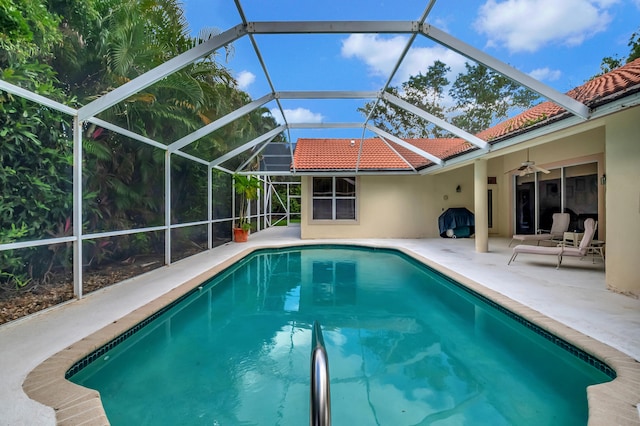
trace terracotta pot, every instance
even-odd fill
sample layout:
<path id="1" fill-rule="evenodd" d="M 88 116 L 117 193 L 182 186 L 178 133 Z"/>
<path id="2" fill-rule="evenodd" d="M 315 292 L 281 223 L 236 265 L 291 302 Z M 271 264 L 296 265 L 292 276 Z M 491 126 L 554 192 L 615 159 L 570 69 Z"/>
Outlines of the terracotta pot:
<path id="1" fill-rule="evenodd" d="M 249 230 L 244 230 L 241 228 L 233 228 L 234 237 L 234 241 L 237 242 L 247 242 L 249 233 Z"/>

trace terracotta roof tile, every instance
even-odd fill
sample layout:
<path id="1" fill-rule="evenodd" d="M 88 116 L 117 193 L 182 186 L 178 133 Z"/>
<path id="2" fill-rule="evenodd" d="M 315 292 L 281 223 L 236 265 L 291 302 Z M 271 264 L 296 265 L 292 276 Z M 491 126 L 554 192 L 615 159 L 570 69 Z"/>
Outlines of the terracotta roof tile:
<path id="1" fill-rule="evenodd" d="M 416 170 L 433 164 L 431 161 L 393 142 L 386 143 L 379 138 L 363 139 L 354 139 L 355 143 L 351 146 L 351 139 L 298 139 L 294 156 L 294 165 L 296 170 L 355 170 L 357 165 L 358 170 L 412 170 L 408 163 Z M 640 91 L 640 58 L 630 63 L 571 90 L 567 95 L 593 108 L 635 92 Z M 476 135 L 480 138 L 491 143 L 550 123 L 569 116 L 567 111 L 553 103 L 546 101 Z M 438 139 L 413 139 L 405 141 L 420 149 L 445 160 L 474 149 L 474 146 L 460 138 L 442 138 Z M 358 160 L 361 143 L 362 151 Z"/>
<path id="2" fill-rule="evenodd" d="M 388 145 L 378 138 L 362 139 L 314 139 L 304 138 L 297 141 L 294 157 L 294 167 L 298 170 L 354 170 L 358 164 L 358 169 L 365 170 L 391 169 L 396 170 L 410 169 L 407 163 L 391 149 Z"/>
<path id="3" fill-rule="evenodd" d="M 408 149 L 393 142 L 387 143 L 379 138 L 357 139 L 318 139 L 304 138 L 297 141 L 294 157 L 294 166 L 296 170 L 354 170 L 357 163 L 359 170 L 410 170 L 414 168 L 418 169 L 433 164 L 430 160 Z M 443 138 L 441 139 L 419 139 L 405 140 L 410 144 L 439 158 L 464 152 L 470 144 L 462 139 L 454 138 Z M 360 143 L 362 148 L 359 161 Z M 352 140 L 355 144 L 351 146 Z"/>
<path id="4" fill-rule="evenodd" d="M 594 108 L 610 101 L 640 90 L 640 58 L 606 74 L 593 79 L 569 91 L 567 95 L 583 103 L 589 107 Z M 487 141 L 493 141 L 545 125 L 569 115 L 567 111 L 548 100 L 516 116 L 477 134 L 478 137 Z"/>

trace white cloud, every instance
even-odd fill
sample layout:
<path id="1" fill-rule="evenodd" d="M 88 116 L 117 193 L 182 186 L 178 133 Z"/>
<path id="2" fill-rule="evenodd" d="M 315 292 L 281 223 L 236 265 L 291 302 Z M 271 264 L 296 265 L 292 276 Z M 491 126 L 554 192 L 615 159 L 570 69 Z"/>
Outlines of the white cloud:
<path id="1" fill-rule="evenodd" d="M 474 24 L 477 30 L 488 37 L 488 46 L 505 46 L 512 52 L 534 52 L 549 44 L 557 43 L 572 46 L 581 44 L 584 40 L 606 29 L 612 19 L 607 9 L 618 0 L 494 0 L 487 0 L 485 4 L 480 7 L 478 17 Z"/>
<path id="2" fill-rule="evenodd" d="M 547 67 L 543 68 L 533 69 L 529 74 L 532 77 L 538 80 L 554 81 L 558 80 L 561 76 L 562 72 L 559 70 L 553 70 Z"/>
<path id="3" fill-rule="evenodd" d="M 448 77 L 452 82 L 458 74 L 465 71 L 465 64 L 468 60 L 455 52 L 441 46 L 435 46 L 426 48 L 422 47 L 410 49 L 397 73 L 396 78 L 400 81 L 407 81 L 410 76 L 414 76 L 421 72 L 426 73 L 429 66 L 433 65 L 436 60 L 439 60 L 447 65 L 451 70 Z"/>
<path id="4" fill-rule="evenodd" d="M 237 75 L 236 79 L 238 84 L 238 88 L 241 90 L 245 90 L 255 81 L 256 77 L 254 74 L 248 71 L 242 71 Z"/>
<path id="5" fill-rule="evenodd" d="M 295 109 L 284 109 L 284 113 L 287 119 L 288 123 L 320 123 L 324 120 L 324 116 L 319 113 L 315 113 L 305 108 L 297 108 Z M 284 124 L 284 120 L 280 111 L 278 108 L 272 108 L 270 111 L 272 115 L 278 124 Z"/>
<path id="6" fill-rule="evenodd" d="M 370 74 L 387 78 L 391 73 L 408 41 L 408 37 L 398 36 L 390 38 L 385 38 L 379 35 L 369 34 L 354 34 L 343 40 L 341 53 L 343 57 L 360 59 L 367 64 Z M 459 73 L 464 71 L 465 58 L 458 54 L 441 46 L 413 48 L 408 52 L 395 76 L 395 81 L 403 82 L 408 80 L 410 76 L 426 72 L 428 67 L 438 60 L 448 65 L 451 69 L 451 80 Z"/>
<path id="7" fill-rule="evenodd" d="M 403 36 L 397 36 L 390 38 L 383 38 L 376 34 L 353 34 L 342 41 L 342 46 L 341 53 L 343 57 L 360 59 L 368 65 L 371 75 L 388 76 L 393 69 L 399 57 L 407 42 L 407 38 Z"/>

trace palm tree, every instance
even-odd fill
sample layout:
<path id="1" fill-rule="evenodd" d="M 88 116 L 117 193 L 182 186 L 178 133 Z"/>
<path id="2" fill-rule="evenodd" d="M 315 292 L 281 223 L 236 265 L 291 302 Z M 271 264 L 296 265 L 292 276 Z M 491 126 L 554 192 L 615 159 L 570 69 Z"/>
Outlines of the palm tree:
<path id="1" fill-rule="evenodd" d="M 261 188 L 261 183 L 258 176 L 234 174 L 235 190 L 238 195 L 239 193 L 239 218 L 237 223 L 237 227 L 246 231 L 248 231 L 251 226 L 248 211 L 248 201 L 258 200 L 258 192 Z"/>

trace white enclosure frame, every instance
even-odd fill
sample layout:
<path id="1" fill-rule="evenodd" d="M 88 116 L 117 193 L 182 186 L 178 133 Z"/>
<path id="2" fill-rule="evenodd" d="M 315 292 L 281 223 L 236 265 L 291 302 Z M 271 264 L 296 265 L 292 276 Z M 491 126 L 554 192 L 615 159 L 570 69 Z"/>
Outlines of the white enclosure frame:
<path id="1" fill-rule="evenodd" d="M 214 223 L 236 218 L 212 220 L 212 174 L 213 168 L 227 173 L 256 174 L 245 170 L 249 160 L 236 170 L 229 170 L 221 166 L 225 161 L 253 148 L 252 159 L 279 135 L 292 129 L 315 128 L 361 128 L 364 135 L 368 131 L 380 137 L 390 146 L 389 141 L 405 148 L 429 160 L 433 165 L 419 171 L 412 167 L 410 173 L 428 174 L 459 163 L 482 157 L 491 151 L 518 143 L 517 138 L 501 143 L 490 144 L 428 113 L 420 108 L 390 94 L 386 90 L 416 38 L 425 37 L 499 73 L 550 100 L 575 116 L 559 124 L 548 126 L 540 132 L 550 132 L 594 117 L 588 107 L 452 36 L 425 22 L 436 0 L 429 1 L 420 19 L 416 21 L 301 21 L 247 22 L 240 0 L 234 0 L 242 22 L 215 36 L 102 96 L 77 110 L 4 81 L 0 80 L 0 89 L 67 114 L 73 118 L 73 236 L 12 243 L 0 245 L 0 251 L 72 242 L 74 249 L 73 263 L 74 293 L 77 298 L 82 298 L 82 242 L 91 239 L 165 230 L 165 264 L 171 264 L 171 230 L 182 227 L 207 224 L 209 230 L 208 247 L 212 247 L 211 232 Z M 173 73 L 242 37 L 249 37 L 266 78 L 271 88 L 270 92 L 180 139 L 166 145 L 97 118 L 97 115 Z M 88 234 L 82 232 L 82 202 L 83 198 L 82 179 L 82 127 L 85 122 L 92 123 L 137 141 L 165 151 L 165 217 L 163 226 Z M 402 54 L 389 76 L 385 85 L 378 91 L 276 91 L 254 34 L 345 34 L 362 33 L 410 34 L 410 38 Z M 374 99 L 376 103 L 386 101 L 426 120 L 465 140 L 477 148 L 451 160 L 439 158 L 404 141 L 398 137 L 370 124 L 370 116 L 360 123 L 287 123 L 280 99 Z M 266 104 L 274 100 L 285 120 L 284 124 L 214 159 L 199 158 L 182 151 L 188 145 Z M 208 220 L 190 223 L 171 224 L 171 161 L 173 154 L 208 167 Z M 284 172 L 261 172 L 266 189 L 269 175 L 303 175 L 293 168 Z M 262 214 L 258 203 L 258 214 L 267 215 L 266 203 L 262 205 Z M 363 171 L 356 169 L 344 175 L 357 175 Z M 270 219 L 264 221 L 264 226 L 271 226 Z"/>

